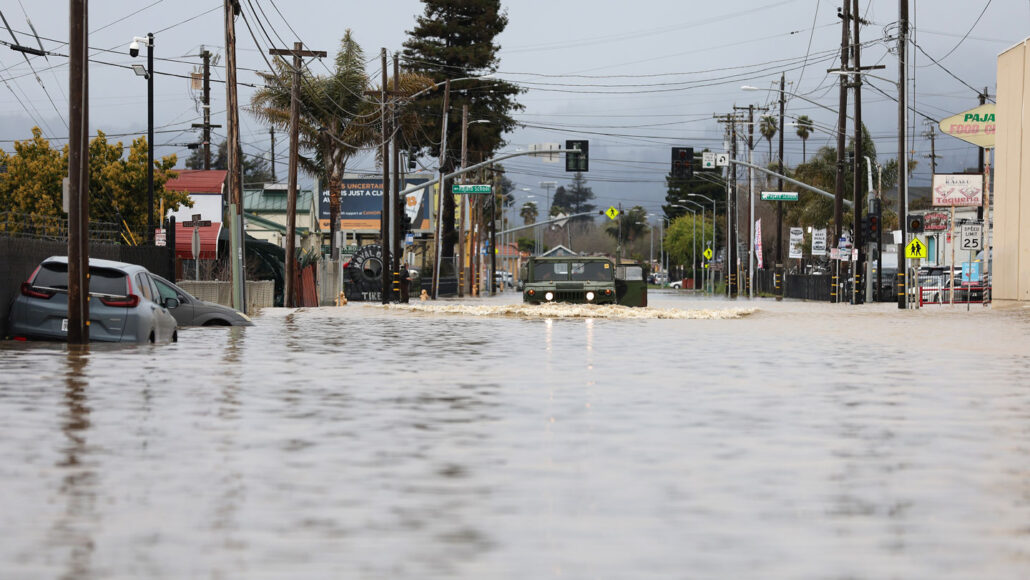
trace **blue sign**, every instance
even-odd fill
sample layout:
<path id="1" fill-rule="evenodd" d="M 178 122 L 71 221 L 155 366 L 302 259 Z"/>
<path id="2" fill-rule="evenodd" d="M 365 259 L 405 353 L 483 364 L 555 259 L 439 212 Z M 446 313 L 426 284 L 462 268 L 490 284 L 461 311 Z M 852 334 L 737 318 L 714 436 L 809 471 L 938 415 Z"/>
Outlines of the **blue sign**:
<path id="1" fill-rule="evenodd" d="M 378 231 L 380 226 L 380 218 L 382 211 L 382 199 L 383 183 L 382 178 L 345 178 L 341 180 L 340 205 L 340 230 Z M 428 230 L 428 208 L 430 196 L 424 189 L 410 195 L 405 201 L 405 212 L 412 218 L 414 230 Z M 330 205 L 330 191 L 326 189 L 320 193 L 319 216 L 322 228 L 329 229 Z M 425 183 L 429 179 L 424 177 L 412 177 L 405 180 L 406 187 Z"/>
<path id="2" fill-rule="evenodd" d="M 981 279 L 980 270 L 981 263 L 977 261 L 973 262 L 962 262 L 962 276 L 961 281 L 963 285 L 969 285 L 979 283 Z"/>

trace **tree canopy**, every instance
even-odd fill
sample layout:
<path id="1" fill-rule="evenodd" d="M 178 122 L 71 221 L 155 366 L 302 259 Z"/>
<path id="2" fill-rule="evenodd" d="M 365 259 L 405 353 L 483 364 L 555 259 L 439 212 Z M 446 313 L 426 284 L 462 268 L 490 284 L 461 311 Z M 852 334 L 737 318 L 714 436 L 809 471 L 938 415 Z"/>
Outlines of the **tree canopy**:
<path id="1" fill-rule="evenodd" d="M 103 131 L 89 143 L 89 166 L 90 220 L 114 223 L 125 223 L 134 234 L 140 234 L 147 223 L 147 142 L 145 137 L 138 137 L 127 149 L 121 142 L 109 143 Z M 63 218 L 62 201 L 62 180 L 68 170 L 68 146 L 54 150 L 37 127 L 32 129 L 32 139 L 14 142 L 13 153 L 0 150 L 0 166 L 7 168 L 0 176 L 0 211 L 42 218 Z M 154 173 L 155 197 L 155 222 L 161 223 L 160 206 L 162 201 L 166 210 L 175 210 L 182 205 L 193 206 L 186 193 L 165 191 L 164 184 L 176 175 L 173 169 L 178 158 L 173 154 L 156 161 Z"/>

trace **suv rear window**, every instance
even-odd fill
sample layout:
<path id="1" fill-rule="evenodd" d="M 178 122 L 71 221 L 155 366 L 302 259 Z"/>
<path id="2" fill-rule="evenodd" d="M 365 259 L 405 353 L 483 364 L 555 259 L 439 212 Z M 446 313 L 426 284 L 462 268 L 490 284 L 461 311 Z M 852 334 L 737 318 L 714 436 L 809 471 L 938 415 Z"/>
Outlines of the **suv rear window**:
<path id="1" fill-rule="evenodd" d="M 93 293 L 123 296 L 127 294 L 126 281 L 126 274 L 120 271 L 96 267 L 90 267 L 90 292 Z M 52 262 L 43 264 L 33 281 L 33 286 L 60 289 L 68 289 L 68 271 L 67 264 Z"/>

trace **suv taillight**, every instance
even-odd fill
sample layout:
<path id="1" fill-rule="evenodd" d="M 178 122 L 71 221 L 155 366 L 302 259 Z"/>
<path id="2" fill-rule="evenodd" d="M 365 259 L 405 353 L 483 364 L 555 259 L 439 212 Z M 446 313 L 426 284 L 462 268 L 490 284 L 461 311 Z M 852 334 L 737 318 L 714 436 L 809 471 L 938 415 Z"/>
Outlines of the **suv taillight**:
<path id="1" fill-rule="evenodd" d="M 30 282 L 25 282 L 21 284 L 21 291 L 22 295 L 35 298 L 49 299 L 55 295 L 55 291 L 34 288 Z"/>
<path id="2" fill-rule="evenodd" d="M 101 297 L 100 299 L 102 303 L 108 306 L 132 308 L 138 305 L 140 301 L 138 296 L 133 295 L 122 297 Z"/>
<path id="3" fill-rule="evenodd" d="M 101 297 L 101 302 L 107 306 L 131 308 L 136 307 L 140 301 L 139 297 L 133 293 L 131 277 L 126 275 L 127 295 L 123 297 Z"/>

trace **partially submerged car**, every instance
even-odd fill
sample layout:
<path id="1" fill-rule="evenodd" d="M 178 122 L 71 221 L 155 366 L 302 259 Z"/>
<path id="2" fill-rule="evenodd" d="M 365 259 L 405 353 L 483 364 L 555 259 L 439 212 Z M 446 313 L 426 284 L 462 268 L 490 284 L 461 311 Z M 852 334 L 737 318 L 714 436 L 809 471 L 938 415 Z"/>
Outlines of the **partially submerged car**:
<path id="1" fill-rule="evenodd" d="M 607 257 L 556 256 L 531 258 L 522 271 L 524 302 L 534 304 L 558 302 L 584 304 L 619 304 L 629 306 L 647 306 L 646 280 L 642 266 L 634 262 L 621 262 L 617 264 Z"/>
<path id="2" fill-rule="evenodd" d="M 151 273 L 143 266 L 107 260 L 89 259 L 89 337 L 91 341 L 116 342 L 158 342 L 177 341 L 176 320 L 168 310 L 178 307 L 177 297 L 162 298 Z M 58 256 L 45 259 L 21 287 L 21 291 L 12 304 L 9 321 L 9 334 L 17 340 L 35 339 L 65 341 L 68 335 L 68 261 L 66 257 Z"/>
<path id="3" fill-rule="evenodd" d="M 151 274 L 159 293 L 162 298 L 175 298 L 179 305 L 169 310 L 179 326 L 253 326 L 251 319 L 245 314 L 223 305 L 198 299 L 178 286 L 158 275 Z"/>

